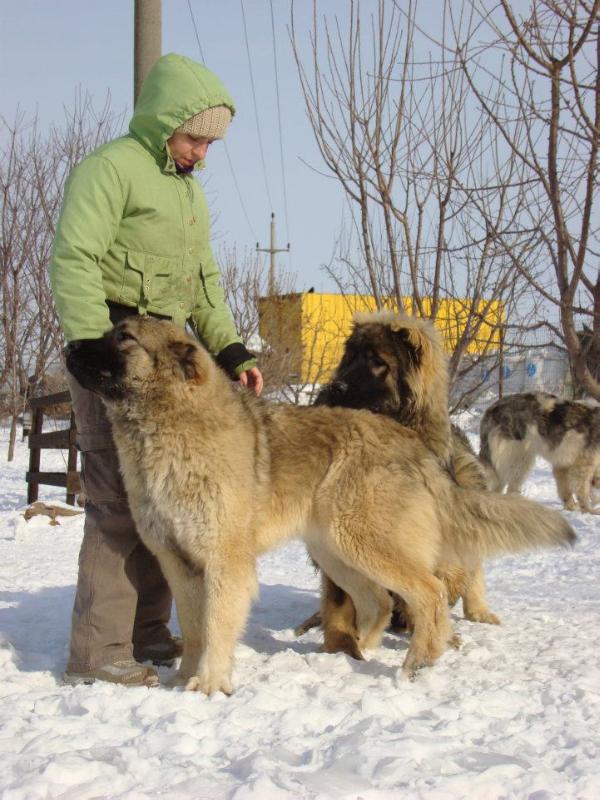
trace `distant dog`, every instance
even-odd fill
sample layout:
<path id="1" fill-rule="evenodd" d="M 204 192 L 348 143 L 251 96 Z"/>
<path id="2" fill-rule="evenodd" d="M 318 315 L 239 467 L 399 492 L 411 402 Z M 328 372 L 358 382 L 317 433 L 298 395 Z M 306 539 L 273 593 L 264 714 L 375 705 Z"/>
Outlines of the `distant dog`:
<path id="1" fill-rule="evenodd" d="M 539 392 L 514 394 L 501 398 L 486 410 L 481 421 L 481 459 L 492 467 L 496 475 L 496 489 L 500 491 L 519 492 L 537 457 L 541 456 L 551 464 L 559 496 L 567 510 L 575 510 L 578 504 L 581 511 L 598 514 L 600 509 L 593 506 L 592 491 L 600 473 L 600 406 L 582 401 L 563 400 L 551 394 Z"/>
<path id="2" fill-rule="evenodd" d="M 418 318 L 386 312 L 355 314 L 353 329 L 346 343 L 342 358 L 330 383 L 323 387 L 316 400 L 316 405 L 362 409 L 385 415 L 418 433 L 420 438 L 462 487 L 486 490 L 490 476 L 473 451 L 465 434 L 456 426 L 450 424 L 448 409 L 448 378 L 447 361 L 439 333 L 429 322 Z M 324 647 L 327 652 L 341 651 L 361 659 L 354 622 L 354 609 L 350 600 L 324 573 L 322 579 L 322 612 L 313 615 L 295 629 L 299 636 L 315 625 L 324 624 Z M 467 572 L 459 565 L 445 564 L 439 567 L 436 574 L 444 580 L 451 605 L 462 595 L 465 617 L 469 620 L 497 624 L 501 621 L 487 608 L 482 564 Z M 407 623 L 403 601 L 396 597 L 392 626 L 397 630 Z"/>
<path id="3" fill-rule="evenodd" d="M 66 364 L 80 383 L 105 399 L 130 506 L 140 537 L 157 558 L 174 594 L 185 647 L 176 681 L 195 691 L 230 693 L 233 653 L 257 588 L 256 557 L 293 537 L 302 537 L 321 565 L 354 602 L 360 644 L 377 643 L 391 613 L 388 588 L 404 598 L 415 623 L 403 668 L 406 676 L 435 661 L 454 640 L 444 585 L 434 574 L 440 562 L 466 562 L 469 568 L 490 554 L 572 543 L 576 535 L 561 515 L 525 498 L 458 488 L 418 434 L 381 415 L 347 409 L 270 404 L 236 388 L 201 345 L 172 323 L 143 316 L 126 318 L 101 339 L 83 341 L 70 346 Z"/>

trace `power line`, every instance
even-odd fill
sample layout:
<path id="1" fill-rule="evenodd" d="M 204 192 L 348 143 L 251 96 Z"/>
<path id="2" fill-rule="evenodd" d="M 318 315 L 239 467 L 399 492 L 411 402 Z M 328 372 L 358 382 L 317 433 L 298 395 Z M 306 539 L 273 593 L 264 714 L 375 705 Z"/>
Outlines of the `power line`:
<path id="1" fill-rule="evenodd" d="M 275 79 L 277 107 L 280 156 L 282 178 L 284 205 L 284 211 L 286 223 L 286 232 L 288 241 L 290 240 L 286 181 L 285 166 L 283 146 L 283 139 L 281 117 L 281 111 L 278 72 L 278 69 L 275 29 L 273 5 L 273 0 L 270 0 L 271 26 L 272 30 L 273 50 Z"/>
<path id="2" fill-rule="evenodd" d="M 273 209 L 273 204 L 269 187 L 267 176 L 266 164 L 264 154 L 259 119 L 254 79 L 253 74 L 251 57 L 248 38 L 246 21 L 243 0 L 240 0 L 246 48 L 248 59 L 250 80 L 251 82 L 257 132 L 260 153 L 267 196 L 272 211 Z"/>
<path id="3" fill-rule="evenodd" d="M 191 0 L 187 0 L 189 10 L 195 34 L 196 39 L 201 57 L 203 63 L 206 64 L 206 62 L 202 48 L 195 19 L 192 8 L 191 4 Z"/>
<path id="4" fill-rule="evenodd" d="M 254 239 L 258 238 L 257 237 L 252 225 L 239 187 L 227 144 L 226 140 L 223 140 L 226 155 L 231 174 L 241 207 L 246 220 Z M 191 3 L 191 0 L 187 0 L 189 10 L 196 39 L 203 64 L 206 64 L 206 62 L 200 40 L 197 26 Z"/>
<path id="5" fill-rule="evenodd" d="M 237 180 L 229 152 L 226 142 L 224 142 L 225 146 L 225 151 L 226 155 L 229 165 L 232 177 L 245 218 L 248 225 L 255 240 L 257 238 L 249 217 L 246 207 L 243 201 L 241 193 Z"/>

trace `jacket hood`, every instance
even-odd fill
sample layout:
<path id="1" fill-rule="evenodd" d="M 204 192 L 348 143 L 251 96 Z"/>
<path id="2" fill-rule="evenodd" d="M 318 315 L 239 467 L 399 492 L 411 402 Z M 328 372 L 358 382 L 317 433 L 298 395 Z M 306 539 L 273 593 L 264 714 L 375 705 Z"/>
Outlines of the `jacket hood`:
<path id="1" fill-rule="evenodd" d="M 227 106 L 234 116 L 235 109 L 230 95 L 218 77 L 204 66 L 184 56 L 172 53 L 161 56 L 154 64 L 144 82 L 129 126 L 129 132 L 156 156 L 168 156 L 165 146 L 166 141 L 178 127 L 191 117 L 209 108 L 219 105 Z"/>

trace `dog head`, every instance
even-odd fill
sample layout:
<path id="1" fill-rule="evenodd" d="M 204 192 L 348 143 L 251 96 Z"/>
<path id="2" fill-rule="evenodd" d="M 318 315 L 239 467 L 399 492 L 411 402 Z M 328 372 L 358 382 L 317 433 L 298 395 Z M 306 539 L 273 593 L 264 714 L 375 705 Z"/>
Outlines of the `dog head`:
<path id="1" fill-rule="evenodd" d="M 356 314 L 351 335 L 346 342 L 343 356 L 330 383 L 322 389 L 317 399 L 316 404 L 362 408 L 392 416 L 409 425 L 414 415 L 430 400 L 431 394 L 437 394 L 435 401 L 445 409 L 447 401 L 447 373 L 446 360 L 439 335 L 430 323 L 418 319 L 386 312 L 371 314 Z"/>
<path id="2" fill-rule="evenodd" d="M 83 387 L 98 394 L 108 401 L 118 401 L 142 394 L 155 393 L 163 387 L 190 383 L 199 384 L 205 380 L 209 370 L 214 367 L 211 358 L 201 345 L 172 323 L 143 316 L 131 316 L 116 325 L 101 338 L 76 341 L 68 345 L 66 353 L 66 367 Z"/>

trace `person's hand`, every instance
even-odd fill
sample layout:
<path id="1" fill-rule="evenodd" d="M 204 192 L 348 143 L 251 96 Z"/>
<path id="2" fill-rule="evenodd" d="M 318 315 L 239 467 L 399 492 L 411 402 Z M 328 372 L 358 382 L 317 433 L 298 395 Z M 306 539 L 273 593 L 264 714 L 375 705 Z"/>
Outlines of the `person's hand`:
<path id="1" fill-rule="evenodd" d="M 253 367 L 241 373 L 239 377 L 239 383 L 245 388 L 253 390 L 258 397 L 261 393 L 263 388 L 263 375 L 257 367 Z"/>

